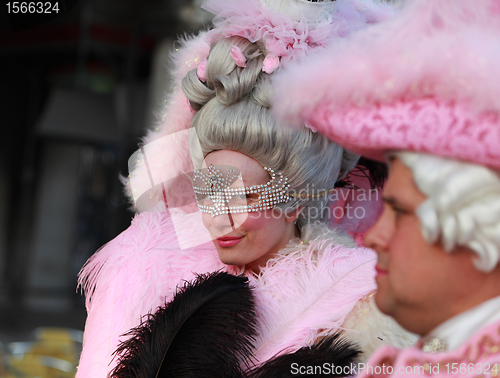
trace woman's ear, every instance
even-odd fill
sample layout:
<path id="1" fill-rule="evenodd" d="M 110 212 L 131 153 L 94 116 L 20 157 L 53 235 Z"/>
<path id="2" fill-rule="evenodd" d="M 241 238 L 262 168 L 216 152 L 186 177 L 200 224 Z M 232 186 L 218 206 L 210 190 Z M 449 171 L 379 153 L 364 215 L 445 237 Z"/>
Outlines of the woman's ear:
<path id="1" fill-rule="evenodd" d="M 287 213 L 285 216 L 285 221 L 291 223 L 295 222 L 297 219 L 299 215 L 302 210 L 303 206 L 300 206 L 300 207 Z"/>

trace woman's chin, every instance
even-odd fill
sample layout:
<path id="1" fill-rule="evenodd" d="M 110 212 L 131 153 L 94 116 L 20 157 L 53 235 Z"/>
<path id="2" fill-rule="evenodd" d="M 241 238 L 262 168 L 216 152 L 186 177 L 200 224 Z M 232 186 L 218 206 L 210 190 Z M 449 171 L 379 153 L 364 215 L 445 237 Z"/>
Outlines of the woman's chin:
<path id="1" fill-rule="evenodd" d="M 235 256 L 225 249 L 217 248 L 219 258 L 221 262 L 227 265 L 229 265 L 240 266 L 245 265 L 246 261 L 243 261 L 236 256 Z"/>
<path id="2" fill-rule="evenodd" d="M 245 264 L 245 262 L 243 262 L 237 259 L 220 258 L 220 255 L 219 257 L 220 261 L 224 264 L 226 265 L 239 266 L 244 266 Z"/>

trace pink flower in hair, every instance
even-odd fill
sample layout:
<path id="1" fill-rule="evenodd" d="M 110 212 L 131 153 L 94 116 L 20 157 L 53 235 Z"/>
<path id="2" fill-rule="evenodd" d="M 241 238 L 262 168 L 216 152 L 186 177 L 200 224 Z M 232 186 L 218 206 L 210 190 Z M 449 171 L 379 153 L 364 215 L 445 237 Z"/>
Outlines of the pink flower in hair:
<path id="1" fill-rule="evenodd" d="M 310 129 L 313 133 L 316 133 L 318 130 L 309 123 L 307 122 L 305 122 L 305 127 Z"/>
<path id="2" fill-rule="evenodd" d="M 197 68 L 197 70 L 196 74 L 199 80 L 203 82 L 206 82 L 206 72 L 207 60 L 206 58 L 202 60 L 201 60 Z"/>
<path id="3" fill-rule="evenodd" d="M 276 56 L 273 56 L 270 55 L 266 56 L 263 62 L 262 69 L 262 71 L 268 74 L 270 74 L 276 70 L 280 65 L 280 58 Z"/>
<path id="4" fill-rule="evenodd" d="M 246 68 L 246 59 L 240 48 L 237 46 L 232 46 L 231 51 L 231 55 L 237 66 L 241 67 L 242 68 Z"/>

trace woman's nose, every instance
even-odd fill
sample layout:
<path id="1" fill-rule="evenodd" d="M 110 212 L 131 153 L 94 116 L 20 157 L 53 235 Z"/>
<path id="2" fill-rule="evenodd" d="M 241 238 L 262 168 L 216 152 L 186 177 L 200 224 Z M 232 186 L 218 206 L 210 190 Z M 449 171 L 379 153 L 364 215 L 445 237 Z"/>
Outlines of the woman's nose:
<path id="1" fill-rule="evenodd" d="M 217 215 L 213 217 L 212 216 L 211 222 L 213 227 L 218 230 L 230 229 L 234 228 L 234 223 L 231 214 L 223 214 L 221 215 Z"/>

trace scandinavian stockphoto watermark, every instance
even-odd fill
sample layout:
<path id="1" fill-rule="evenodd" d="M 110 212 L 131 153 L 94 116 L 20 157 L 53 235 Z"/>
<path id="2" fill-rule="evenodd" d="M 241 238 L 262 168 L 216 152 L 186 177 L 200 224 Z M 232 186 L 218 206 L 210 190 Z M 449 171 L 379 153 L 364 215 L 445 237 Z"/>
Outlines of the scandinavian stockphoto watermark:
<path id="1" fill-rule="evenodd" d="M 290 371 L 291 375 L 334 375 L 354 376 L 359 371 L 356 364 L 351 363 L 350 365 L 336 365 L 333 363 L 324 363 L 320 365 L 301 365 L 298 363 L 292 363 L 290 367 Z"/>

